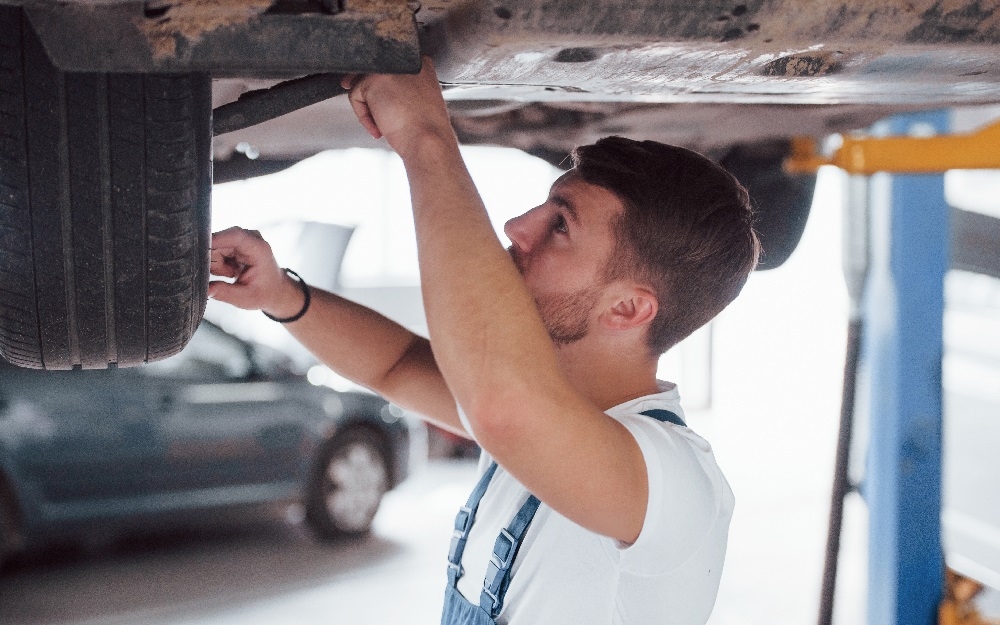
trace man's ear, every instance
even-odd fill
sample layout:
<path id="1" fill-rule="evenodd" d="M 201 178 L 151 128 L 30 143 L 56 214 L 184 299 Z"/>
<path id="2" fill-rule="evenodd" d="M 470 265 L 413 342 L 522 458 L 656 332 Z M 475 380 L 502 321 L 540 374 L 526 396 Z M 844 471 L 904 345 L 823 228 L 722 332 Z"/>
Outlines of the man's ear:
<path id="1" fill-rule="evenodd" d="M 658 300 L 650 288 L 633 285 L 630 285 L 616 291 L 610 305 L 599 317 L 600 323 L 609 329 L 618 330 L 626 330 L 650 324 L 658 312 Z"/>

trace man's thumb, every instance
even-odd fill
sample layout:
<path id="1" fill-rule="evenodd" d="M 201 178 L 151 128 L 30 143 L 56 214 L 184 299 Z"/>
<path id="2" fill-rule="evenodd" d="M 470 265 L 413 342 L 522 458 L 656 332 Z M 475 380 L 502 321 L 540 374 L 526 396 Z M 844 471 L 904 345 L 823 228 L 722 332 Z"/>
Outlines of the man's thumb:
<path id="1" fill-rule="evenodd" d="M 237 285 L 219 280 L 209 282 L 208 297 L 220 301 L 242 308 L 248 308 L 252 307 L 246 301 L 244 289 Z"/>

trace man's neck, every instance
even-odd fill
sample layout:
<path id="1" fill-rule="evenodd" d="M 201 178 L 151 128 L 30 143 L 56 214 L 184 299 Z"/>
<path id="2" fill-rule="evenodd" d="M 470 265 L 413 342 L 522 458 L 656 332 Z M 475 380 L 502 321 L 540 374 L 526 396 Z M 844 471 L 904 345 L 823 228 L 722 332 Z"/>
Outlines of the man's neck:
<path id="1" fill-rule="evenodd" d="M 648 357 L 643 349 L 624 349 L 620 346 L 615 347 L 599 345 L 585 339 L 574 343 L 557 347 L 557 354 L 562 370 L 576 390 L 603 410 L 634 399 L 659 392 L 656 377 L 656 359 Z"/>

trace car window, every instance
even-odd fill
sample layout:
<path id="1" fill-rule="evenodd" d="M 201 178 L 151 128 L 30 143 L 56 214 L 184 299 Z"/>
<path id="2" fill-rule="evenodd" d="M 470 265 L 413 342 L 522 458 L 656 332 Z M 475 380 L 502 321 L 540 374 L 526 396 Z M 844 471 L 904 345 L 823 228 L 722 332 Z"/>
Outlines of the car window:
<path id="1" fill-rule="evenodd" d="M 189 343 L 181 353 L 164 360 L 146 365 L 144 369 L 147 374 L 160 377 L 170 377 L 204 379 L 245 379 L 250 372 L 252 365 L 247 347 L 244 343 L 209 324 L 203 323 L 198 329 Z"/>

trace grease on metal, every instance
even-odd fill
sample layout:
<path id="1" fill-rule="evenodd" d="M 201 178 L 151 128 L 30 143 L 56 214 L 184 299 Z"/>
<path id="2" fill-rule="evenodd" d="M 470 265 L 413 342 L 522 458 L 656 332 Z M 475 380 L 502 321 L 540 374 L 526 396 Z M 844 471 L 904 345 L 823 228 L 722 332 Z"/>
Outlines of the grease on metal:
<path id="1" fill-rule="evenodd" d="M 415 29 L 414 24 L 414 10 L 408 4 L 406 0 L 345 0 L 343 5 L 344 11 L 341 15 L 349 14 L 352 19 L 370 19 L 374 21 L 375 33 L 381 38 L 405 43 L 411 41 Z"/>
<path id="2" fill-rule="evenodd" d="M 571 48 L 563 48 L 556 54 L 553 61 L 563 63 L 580 63 L 593 61 L 600 58 L 601 54 L 593 48 L 587 47 L 573 47 Z"/>
<path id="3" fill-rule="evenodd" d="M 939 43 L 946 42 L 955 43 L 980 41 L 990 33 L 996 33 L 1000 24 L 1000 11 L 997 2 L 958 0 L 942 0 L 921 13 L 921 24 L 907 33 L 907 40 L 928 43 Z"/>
<path id="4" fill-rule="evenodd" d="M 159 60 L 178 56 L 182 41 L 189 46 L 197 43 L 206 35 L 221 28 L 238 26 L 259 18 L 271 8 L 276 0 L 151 0 L 145 4 L 144 17 L 135 18 L 134 22 L 139 30 L 148 39 L 154 59 Z M 338 14 L 337 18 L 366 21 L 373 24 L 376 36 L 382 39 L 406 43 L 413 41 L 415 30 L 412 11 L 404 0 L 350 0 L 344 3 L 344 12 Z"/>
<path id="5" fill-rule="evenodd" d="M 137 28 L 148 38 L 153 56 L 156 60 L 177 56 L 179 39 L 185 40 L 189 43 L 196 43 L 204 35 L 220 28 L 239 25 L 254 19 L 272 6 L 274 0 L 186 0 L 166 1 L 161 0 L 146 3 L 146 14 L 154 17 L 142 17 L 135 20 Z"/>
<path id="6" fill-rule="evenodd" d="M 833 52 L 815 52 L 789 55 L 778 58 L 766 64 L 761 71 L 762 76 L 779 77 L 814 77 L 823 76 L 834 73 L 841 69 L 840 54 Z"/>
<path id="7" fill-rule="evenodd" d="M 886 0 L 875 2 L 859 0 L 835 2 L 824 0 L 798 0 L 794 2 L 778 0 L 769 4 L 754 16 L 761 32 L 780 45 L 839 41 L 841 45 L 849 41 L 858 49 L 883 49 L 895 43 L 991 43 L 1000 39 L 1000 3 L 996 0 Z"/>

